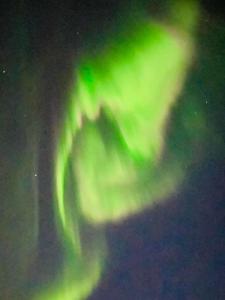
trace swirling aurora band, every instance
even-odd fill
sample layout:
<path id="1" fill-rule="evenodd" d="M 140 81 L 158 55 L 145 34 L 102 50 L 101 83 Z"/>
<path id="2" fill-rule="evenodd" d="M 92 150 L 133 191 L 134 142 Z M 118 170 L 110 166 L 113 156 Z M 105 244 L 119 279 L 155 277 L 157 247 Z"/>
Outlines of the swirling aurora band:
<path id="1" fill-rule="evenodd" d="M 190 62 L 193 50 L 192 34 L 187 29 L 174 32 L 166 27 L 155 22 L 146 21 L 144 17 L 140 22 L 111 42 L 95 57 L 84 57 L 77 70 L 76 83 L 70 97 L 61 132 L 56 153 L 55 179 L 56 183 L 56 198 L 55 209 L 59 235 L 65 247 L 65 261 L 62 272 L 55 284 L 38 295 L 35 299 L 44 300 L 77 300 L 86 299 L 98 283 L 103 268 L 105 252 L 104 239 L 100 232 L 103 224 L 107 222 L 115 222 L 140 211 L 173 192 L 177 185 L 181 176 L 181 172 L 174 161 L 169 163 L 162 162 L 161 155 L 164 149 L 164 137 L 167 118 L 181 88 Z M 85 221 L 94 227 L 94 237 L 85 242 L 90 236 L 82 231 Z M 194 26 L 196 12 L 193 8 L 192 22 L 189 14 L 189 30 Z M 180 12 L 185 15 L 184 7 Z"/>

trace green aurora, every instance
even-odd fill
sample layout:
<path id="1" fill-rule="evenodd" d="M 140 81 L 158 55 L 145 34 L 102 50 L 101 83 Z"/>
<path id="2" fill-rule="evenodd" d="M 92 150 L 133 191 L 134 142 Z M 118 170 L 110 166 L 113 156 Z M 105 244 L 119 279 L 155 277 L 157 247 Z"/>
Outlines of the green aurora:
<path id="1" fill-rule="evenodd" d="M 79 66 L 76 70 L 75 82 L 71 92 L 59 135 L 55 157 L 55 208 L 57 228 L 64 250 L 65 259 L 59 276 L 50 288 L 48 282 L 45 288 L 34 297 L 35 300 L 81 300 L 87 298 L 100 281 L 107 253 L 104 237 L 104 224 L 111 222 L 118 222 L 131 215 L 137 213 L 172 194 L 180 183 L 184 175 L 179 163 L 174 158 L 169 161 L 164 159 L 166 127 L 171 110 L 182 88 L 194 51 L 193 41 L 197 10 L 194 3 L 182 1 L 173 6 L 179 17 L 171 27 L 149 19 L 144 16 L 114 38 L 96 55 L 85 55 L 81 58 Z"/>

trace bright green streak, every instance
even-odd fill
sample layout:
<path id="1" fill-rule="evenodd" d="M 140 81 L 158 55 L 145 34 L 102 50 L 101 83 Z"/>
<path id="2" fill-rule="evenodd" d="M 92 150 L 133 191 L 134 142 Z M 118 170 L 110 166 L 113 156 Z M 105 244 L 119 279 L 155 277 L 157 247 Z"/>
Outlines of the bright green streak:
<path id="1" fill-rule="evenodd" d="M 164 141 L 167 118 L 182 86 L 192 53 L 192 39 L 184 25 L 185 31 L 175 32 L 161 25 L 143 19 L 136 25 L 125 31 L 116 39 L 108 44 L 97 57 L 84 57 L 81 62 L 76 75 L 76 83 L 70 97 L 68 108 L 66 112 L 56 154 L 56 167 L 55 171 L 56 189 L 56 200 L 55 208 L 59 233 L 65 246 L 65 264 L 61 275 L 54 287 L 36 298 L 42 300 L 74 300 L 85 299 L 97 284 L 99 280 L 104 260 L 104 243 L 96 232 L 96 241 L 89 245 L 83 242 L 82 227 L 85 219 L 89 224 L 117 221 L 138 212 L 151 205 L 158 200 L 164 198 L 174 191 L 182 174 L 174 161 L 166 162 L 161 159 L 164 148 Z M 188 29 L 192 29 L 190 11 L 187 19 Z M 78 191 L 78 196 L 71 187 L 71 181 Z M 197 11 L 193 10 L 193 19 Z M 185 15 L 184 9 L 179 13 Z M 75 209 L 71 203 L 76 203 Z"/>
<path id="2" fill-rule="evenodd" d="M 148 196 L 139 179 L 148 176 L 145 169 L 155 172 L 158 167 L 158 161 L 162 152 L 166 120 L 183 80 L 190 54 L 190 43 L 185 45 L 164 28 L 152 23 L 144 23 L 138 28 L 132 39 L 125 42 L 121 40 L 100 57 L 81 66 L 78 78 L 77 94 L 74 99 L 79 99 L 76 109 L 90 120 L 84 124 L 74 148 L 75 154 L 73 154 L 75 174 L 78 181 L 79 199 L 82 213 L 92 222 L 103 222 L 118 219 L 139 211 L 152 202 L 157 197 L 165 196 L 172 189 L 173 182 L 165 186 L 163 191 L 159 188 L 153 192 L 154 197 Z M 95 121 L 96 116 L 100 106 L 104 113 L 104 121 L 101 116 Z M 60 210 L 63 216 L 63 204 Z"/>
<path id="3" fill-rule="evenodd" d="M 73 156 L 75 173 L 78 181 L 79 195 L 79 203 L 82 213 L 95 222 L 110 220 L 137 211 L 143 207 L 143 202 L 138 201 L 138 194 L 133 200 L 133 193 L 125 192 L 126 200 L 121 200 L 117 186 L 133 184 L 138 179 L 137 169 L 142 161 L 149 169 L 155 167 L 163 149 L 163 143 L 166 120 L 182 84 L 191 53 L 191 43 L 187 37 L 177 37 L 158 24 L 143 22 L 126 41 L 122 39 L 111 45 L 96 59 L 86 58 L 85 63 L 81 64 L 77 77 L 76 91 L 72 96 L 58 153 L 56 176 L 56 182 L 59 214 L 63 227 L 67 226 L 67 217 L 65 212 L 64 189 L 64 181 L 66 166 L 71 154 L 75 152 Z M 104 124 L 103 127 L 113 127 L 114 131 L 109 128 L 104 141 L 99 129 L 100 125 L 96 126 L 98 113 L 100 109 L 104 110 L 105 118 L 111 125 Z M 79 132 L 79 142 L 75 148 L 76 142 L 74 138 Z M 147 206 L 152 199 L 146 199 Z M 86 120 L 82 126 L 82 119 Z M 109 196 L 108 190 L 112 190 Z"/>

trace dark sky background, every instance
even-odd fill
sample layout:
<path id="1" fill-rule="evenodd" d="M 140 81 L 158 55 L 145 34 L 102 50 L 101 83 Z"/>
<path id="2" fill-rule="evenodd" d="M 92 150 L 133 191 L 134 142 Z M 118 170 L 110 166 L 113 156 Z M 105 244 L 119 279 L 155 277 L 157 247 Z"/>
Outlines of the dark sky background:
<path id="1" fill-rule="evenodd" d="M 54 139 L 54 130 L 57 126 L 65 103 L 65 94 L 71 80 L 74 67 L 74 61 L 82 51 L 88 51 L 96 40 L 96 51 L 104 41 L 104 36 L 117 17 L 122 21 L 126 13 L 133 14 L 126 9 L 128 1 L 86 1 L 5 1 L 1 2 L 0 35 L 0 275 L 0 299 L 27 299 L 26 288 L 19 288 L 28 265 L 31 286 L 51 278 L 57 269 L 61 256 L 60 246 L 57 238 L 53 215 L 52 194 L 52 178 Z M 107 227 L 107 239 L 111 258 L 100 285 L 89 299 L 94 300 L 165 300 L 204 300 L 225 299 L 225 153 L 223 143 L 225 139 L 225 24 L 224 8 L 216 1 L 201 1 L 203 6 L 198 35 L 198 57 L 194 63 L 185 87 L 183 97 L 191 91 L 200 102 L 204 101 L 203 109 L 210 132 L 200 157 L 195 163 L 183 187 L 167 202 L 128 220 L 121 224 Z M 31 231 L 39 226 L 38 253 L 31 265 L 29 259 L 22 258 L 21 253 L 29 253 L 32 242 Z M 147 8 L 161 19 L 164 13 L 162 1 L 146 1 Z M 28 184 L 22 187 L 17 183 L 20 176 Z M 40 208 L 38 218 L 33 210 L 37 203 Z M 33 229 L 26 228 L 31 220 L 35 220 Z M 33 188 L 38 185 L 35 197 Z M 30 201 L 25 200 L 29 194 Z"/>

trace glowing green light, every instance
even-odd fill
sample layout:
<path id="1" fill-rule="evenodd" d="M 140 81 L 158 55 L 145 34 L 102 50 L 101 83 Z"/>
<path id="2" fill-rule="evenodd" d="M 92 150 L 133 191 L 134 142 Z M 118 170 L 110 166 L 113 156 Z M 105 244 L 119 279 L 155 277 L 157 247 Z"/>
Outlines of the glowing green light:
<path id="1" fill-rule="evenodd" d="M 81 128 L 72 147 L 76 151 L 72 155 L 74 162 L 75 177 L 77 178 L 81 211 L 91 222 L 99 222 L 117 219 L 138 211 L 153 201 L 147 194 L 147 190 L 142 188 L 138 178 L 147 176 L 146 169 L 151 170 L 159 168 L 160 155 L 163 149 L 164 133 L 167 118 L 184 78 L 191 52 L 191 43 L 187 40 L 183 43 L 165 28 L 157 24 L 147 22 L 140 25 L 132 35 L 132 39 L 127 38 L 128 42 L 121 46 L 118 42 L 111 45 L 109 49 L 99 57 L 92 61 L 86 61 L 81 65 L 78 77 L 77 92 L 75 98 L 80 100 L 76 108 L 84 119 L 83 123 L 76 126 Z M 101 109 L 100 117 L 96 117 Z M 122 46 L 129 44 L 129 48 Z M 166 190 L 172 186 L 163 188 Z M 157 192 L 161 197 L 161 191 Z M 131 44 L 134 39 L 135 44 Z"/>
<path id="2" fill-rule="evenodd" d="M 190 34 L 186 31 L 172 29 L 154 22 L 150 22 L 143 19 L 113 41 L 109 42 L 99 55 L 94 57 L 82 57 L 76 76 L 76 83 L 70 97 L 56 153 L 55 181 L 56 185 L 56 199 L 55 208 L 59 234 L 65 247 L 65 262 L 61 276 L 53 288 L 46 291 L 38 296 L 37 300 L 74 300 L 85 299 L 98 283 L 101 274 L 104 261 L 104 240 L 99 233 L 99 224 L 120 220 L 131 214 L 137 213 L 173 192 L 182 177 L 182 172 L 175 162 L 166 162 L 161 159 L 164 148 L 164 139 L 167 120 L 172 106 L 182 86 L 192 54 L 192 40 Z M 90 244 L 84 241 L 83 226 L 85 222 L 97 226 L 93 236 L 95 241 Z M 190 11 L 188 17 L 188 31 L 191 27 Z"/>

